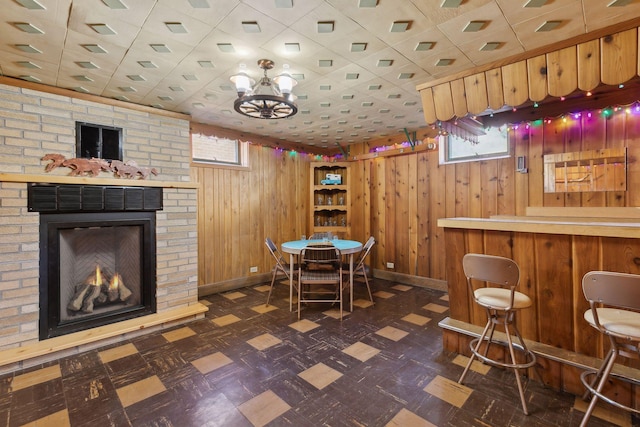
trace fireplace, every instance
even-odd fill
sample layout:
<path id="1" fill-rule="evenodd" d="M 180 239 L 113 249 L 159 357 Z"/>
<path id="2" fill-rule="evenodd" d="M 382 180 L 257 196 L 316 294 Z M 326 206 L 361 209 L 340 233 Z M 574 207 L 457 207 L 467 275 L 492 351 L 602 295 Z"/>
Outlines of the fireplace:
<path id="1" fill-rule="evenodd" d="M 162 188 L 67 185 L 37 185 L 29 185 L 29 210 L 40 212 L 40 305 L 39 334 L 41 340 L 154 313 L 156 309 L 156 211 L 162 208 Z"/>

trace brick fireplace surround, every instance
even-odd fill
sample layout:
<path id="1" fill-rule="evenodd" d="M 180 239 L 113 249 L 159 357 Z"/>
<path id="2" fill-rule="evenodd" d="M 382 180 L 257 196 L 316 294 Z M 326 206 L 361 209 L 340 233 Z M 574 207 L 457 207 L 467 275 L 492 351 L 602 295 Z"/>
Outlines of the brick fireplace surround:
<path id="1" fill-rule="evenodd" d="M 45 362 L 50 359 L 87 350 L 93 347 L 124 340 L 136 335 L 203 316 L 206 307 L 197 302 L 197 186 L 190 181 L 190 156 L 189 117 L 147 108 L 129 108 L 127 104 L 78 94 L 60 89 L 41 91 L 39 86 L 0 77 L 0 374 Z M 163 210 L 157 212 L 156 221 L 157 252 L 156 267 L 157 313 L 43 341 L 38 340 L 39 302 L 39 214 L 27 210 L 27 186 L 29 182 L 95 185 L 163 186 Z M 107 172 L 101 172 L 98 177 L 70 177 L 68 168 L 58 168 L 49 173 L 43 172 L 47 162 L 40 160 L 47 153 L 60 153 L 69 158 L 75 157 L 75 121 L 119 127 L 123 129 L 124 160 L 135 160 L 140 166 L 157 168 L 159 174 L 144 180 L 117 179 Z"/>

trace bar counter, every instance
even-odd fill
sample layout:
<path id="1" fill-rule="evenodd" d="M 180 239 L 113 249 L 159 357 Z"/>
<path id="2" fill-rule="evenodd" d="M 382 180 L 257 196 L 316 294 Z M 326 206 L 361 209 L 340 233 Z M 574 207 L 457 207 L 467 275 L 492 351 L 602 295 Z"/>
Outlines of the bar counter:
<path id="1" fill-rule="evenodd" d="M 520 291 L 532 298 L 533 306 L 519 313 L 517 324 L 524 338 L 553 350 L 565 357 L 539 358 L 540 372 L 545 383 L 552 387 L 580 395 L 583 390 L 579 377 L 581 370 L 571 360 L 602 358 L 605 345 L 598 332 L 587 324 L 582 315 L 589 307 L 582 293 L 581 281 L 584 274 L 592 270 L 605 270 L 640 274 L 640 219 L 628 218 L 540 217 L 514 216 L 485 218 L 446 218 L 438 220 L 438 225 L 445 229 L 446 271 L 450 305 L 450 318 L 445 321 L 458 325 L 469 325 L 470 331 L 486 323 L 486 313 L 474 304 L 469 294 L 462 266 L 462 256 L 471 252 L 509 257 L 517 262 L 521 270 Z M 469 355 L 468 343 L 472 334 L 461 333 L 459 328 L 443 328 L 443 340 L 445 349 Z M 630 388 L 619 392 L 633 396 Z"/>

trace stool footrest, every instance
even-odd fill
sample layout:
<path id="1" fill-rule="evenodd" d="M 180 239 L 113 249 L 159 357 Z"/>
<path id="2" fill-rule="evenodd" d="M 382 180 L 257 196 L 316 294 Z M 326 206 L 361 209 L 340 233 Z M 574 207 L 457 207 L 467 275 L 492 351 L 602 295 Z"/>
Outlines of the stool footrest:
<path id="1" fill-rule="evenodd" d="M 510 363 L 497 361 L 486 356 L 475 350 L 475 348 L 480 338 L 475 338 L 469 343 L 471 352 L 480 360 L 488 364 L 500 367 L 515 369 L 525 369 L 534 366 L 536 362 L 536 355 L 531 351 L 525 348 L 520 344 L 512 343 L 514 349 L 518 350 L 525 355 L 527 362 L 519 364 Z M 497 344 L 508 348 L 508 343 L 494 340 L 490 341 L 486 338 L 484 341 L 489 345 L 492 344 Z"/>
<path id="2" fill-rule="evenodd" d="M 602 393 L 596 391 L 589 380 L 589 378 L 597 374 L 597 371 L 593 370 L 589 370 L 581 373 L 580 378 L 582 383 L 585 387 L 591 394 L 596 396 L 600 399 L 618 408 L 638 414 L 640 414 L 640 409 L 636 409 L 622 404 L 606 396 Z M 628 383 L 636 384 L 640 384 L 640 381 L 612 373 L 610 373 L 608 378 L 614 377 L 624 381 Z"/>

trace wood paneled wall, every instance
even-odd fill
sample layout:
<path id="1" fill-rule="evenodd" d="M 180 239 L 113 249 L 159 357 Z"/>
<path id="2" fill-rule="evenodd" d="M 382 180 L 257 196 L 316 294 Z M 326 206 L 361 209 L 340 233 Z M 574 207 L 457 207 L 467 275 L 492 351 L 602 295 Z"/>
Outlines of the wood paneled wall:
<path id="1" fill-rule="evenodd" d="M 249 145 L 249 170 L 192 165 L 192 179 L 200 184 L 198 195 L 198 210 L 199 286 L 219 284 L 248 277 L 256 273 L 249 273 L 250 267 L 257 266 L 259 274 L 271 271 L 273 261 L 264 243 L 266 236 L 270 237 L 277 243 L 295 239 L 306 233 L 307 205 L 309 190 L 309 157 L 257 145 Z"/>
<path id="2" fill-rule="evenodd" d="M 353 161 L 351 170 L 352 212 L 351 237 L 363 241 L 372 234 L 378 242 L 372 251 L 371 264 L 377 269 L 440 280 L 446 280 L 444 233 L 437 225 L 437 218 L 464 216 L 487 217 L 494 215 L 524 215 L 527 206 L 640 206 L 640 116 L 619 111 L 606 118 L 595 110 L 590 117 L 586 114 L 566 122 L 560 119 L 528 128 L 521 126 L 509 134 L 513 158 L 440 165 L 437 151 L 424 151 L 396 156 Z M 258 273 L 269 272 L 272 264 L 263 242 L 267 235 L 279 243 L 307 234 L 306 225 L 309 195 L 309 162 L 315 160 L 308 156 L 250 145 L 250 171 L 193 166 L 192 177 L 199 184 L 199 284 L 208 285 L 251 277 L 250 266 L 258 266 Z M 543 193 L 543 158 L 545 154 L 618 147 L 628 148 L 627 192 Z M 515 156 L 526 156 L 528 174 L 515 172 Z M 351 147 L 352 152 L 368 152 L 370 144 Z M 394 263 L 394 269 L 386 269 L 386 262 Z"/>
<path id="3" fill-rule="evenodd" d="M 513 157 L 495 160 L 486 160 L 446 165 L 439 165 L 437 151 L 429 151 L 355 162 L 353 170 L 361 170 L 371 181 L 363 191 L 369 191 L 370 208 L 362 211 L 371 217 L 364 222 L 371 225 L 371 232 L 379 242 L 373 253 L 374 268 L 386 270 L 386 262 L 394 262 L 394 272 L 445 280 L 445 254 L 443 230 L 437 227 L 437 219 L 448 217 L 488 217 L 494 215 L 524 215 L 527 207 L 560 206 L 611 207 L 640 206 L 640 117 L 621 109 L 608 117 L 595 110 L 590 118 L 586 113 L 578 119 L 563 120 L 559 118 L 537 126 L 521 126 L 510 132 L 510 141 Z M 543 193 L 543 156 L 547 154 L 627 146 L 627 192 Z M 515 171 L 516 156 L 526 156 L 528 173 L 524 174 Z"/>

